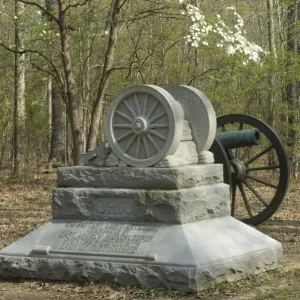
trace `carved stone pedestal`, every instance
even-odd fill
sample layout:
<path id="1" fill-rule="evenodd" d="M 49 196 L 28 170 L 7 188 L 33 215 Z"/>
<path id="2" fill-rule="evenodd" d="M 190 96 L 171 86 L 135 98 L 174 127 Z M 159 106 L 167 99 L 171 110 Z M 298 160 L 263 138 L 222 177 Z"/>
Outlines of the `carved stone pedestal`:
<path id="1" fill-rule="evenodd" d="M 252 228 L 229 216 L 229 187 L 222 183 L 222 165 L 195 165 L 176 168 L 163 169 L 159 168 L 104 168 L 82 167 L 61 168 L 58 172 L 58 188 L 53 191 L 53 220 L 0 251 L 0 277 L 38 278 L 67 281 L 105 281 L 116 282 L 126 285 L 143 285 L 156 288 L 163 287 L 185 291 L 196 292 L 223 281 L 232 281 L 278 267 L 283 259 L 282 247 L 280 243 Z"/>

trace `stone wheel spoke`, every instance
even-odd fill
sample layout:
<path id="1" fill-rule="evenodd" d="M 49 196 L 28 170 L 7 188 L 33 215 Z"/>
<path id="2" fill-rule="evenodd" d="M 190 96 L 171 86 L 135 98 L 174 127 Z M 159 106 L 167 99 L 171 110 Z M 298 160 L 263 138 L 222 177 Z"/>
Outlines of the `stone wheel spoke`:
<path id="1" fill-rule="evenodd" d="M 160 150 L 160 148 L 152 136 L 148 133 L 146 137 L 147 137 L 149 141 L 150 141 L 157 151 L 158 153 Z"/>
<path id="2" fill-rule="evenodd" d="M 146 153 L 146 157 L 149 158 L 150 156 L 149 152 L 148 141 L 146 137 L 144 136 L 143 135 L 142 139 L 144 147 Z"/>
<path id="3" fill-rule="evenodd" d="M 116 113 L 117 114 L 130 122 L 133 122 L 133 119 L 124 113 L 120 111 L 117 110 Z"/>
<path id="4" fill-rule="evenodd" d="M 113 127 L 116 128 L 132 128 L 132 125 L 130 124 L 114 124 Z"/>
<path id="5" fill-rule="evenodd" d="M 135 157 L 138 158 L 139 158 L 140 150 L 141 146 L 141 142 L 142 138 L 143 137 L 139 136 L 138 135 L 137 140 L 135 153 Z"/>
<path id="6" fill-rule="evenodd" d="M 147 111 L 148 103 L 148 94 L 145 95 L 143 110 L 142 111 L 142 115 L 144 115 L 145 116 Z"/>
<path id="7" fill-rule="evenodd" d="M 130 148 L 137 137 L 136 133 L 135 135 L 134 133 L 133 135 L 129 141 L 128 142 L 124 150 L 125 153 L 127 153 Z"/>
<path id="8" fill-rule="evenodd" d="M 128 132 L 117 138 L 116 141 L 119 142 L 121 141 L 132 134 L 134 133 L 132 131 L 128 131 Z"/>
<path id="9" fill-rule="evenodd" d="M 154 122 L 167 114 L 167 112 L 163 112 L 153 117 L 149 120 L 151 124 L 153 122 Z"/>
<path id="10" fill-rule="evenodd" d="M 124 100 L 124 103 L 131 114 L 134 119 L 136 117 L 136 113 L 126 100 Z"/>
<path id="11" fill-rule="evenodd" d="M 153 128 L 167 128 L 170 126 L 167 124 L 150 124 L 150 126 L 148 127 Z"/>
<path id="12" fill-rule="evenodd" d="M 147 113 L 146 117 L 149 118 L 150 118 L 152 114 L 156 108 L 159 103 L 158 99 L 152 106 L 148 113 Z"/>
<path id="13" fill-rule="evenodd" d="M 154 130 L 150 129 L 150 131 L 149 131 L 151 134 L 156 136 L 164 140 L 168 139 L 163 135 Z"/>
<path id="14" fill-rule="evenodd" d="M 136 107 L 137 115 L 141 115 L 141 109 L 137 95 L 138 94 L 134 94 L 134 98 Z"/>

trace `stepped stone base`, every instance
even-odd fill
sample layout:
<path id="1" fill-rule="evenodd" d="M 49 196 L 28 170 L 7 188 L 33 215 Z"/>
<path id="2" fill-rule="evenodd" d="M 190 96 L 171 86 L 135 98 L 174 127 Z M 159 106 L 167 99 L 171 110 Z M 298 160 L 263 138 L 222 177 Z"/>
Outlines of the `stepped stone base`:
<path id="1" fill-rule="evenodd" d="M 214 184 L 223 182 L 223 166 L 220 164 L 207 164 L 203 165 L 192 165 L 170 168 L 144 168 L 122 167 L 101 168 L 85 166 L 79 166 L 58 168 L 57 179 L 57 187 L 98 187 L 121 188 L 155 189 L 173 189 L 188 188 L 203 185 Z"/>
<path id="2" fill-rule="evenodd" d="M 154 222 L 178 224 L 226 216 L 230 214 L 230 197 L 229 186 L 223 183 L 218 184 L 204 185 L 198 187 L 175 190 L 160 190 L 156 189 L 150 190 L 128 189 L 94 188 L 58 188 L 53 191 L 53 203 L 52 207 L 53 215 L 53 219 L 94 220 L 98 221 L 105 220 L 147 222 Z"/>
<path id="3" fill-rule="evenodd" d="M 80 222 L 76 221 L 55 220 L 47 223 L 43 226 L 0 251 L 0 277 L 9 277 L 38 278 L 57 280 L 96 281 L 105 281 L 116 282 L 126 285 L 143 285 L 154 288 L 163 287 L 185 291 L 196 292 L 223 281 L 233 281 L 268 270 L 276 268 L 282 263 L 283 258 L 282 245 L 273 239 L 231 217 L 227 216 L 220 218 L 179 225 L 166 225 L 130 223 L 85 221 Z"/>

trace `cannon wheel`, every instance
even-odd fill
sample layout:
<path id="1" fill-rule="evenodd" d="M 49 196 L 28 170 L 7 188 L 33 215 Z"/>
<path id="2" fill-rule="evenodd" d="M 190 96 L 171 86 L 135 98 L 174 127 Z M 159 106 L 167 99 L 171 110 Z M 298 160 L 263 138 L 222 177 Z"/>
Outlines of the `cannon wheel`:
<path id="1" fill-rule="evenodd" d="M 110 106 L 107 118 L 107 133 L 109 144 L 116 155 L 124 162 L 131 166 L 141 167 L 145 167 L 154 165 L 169 154 L 174 154 L 177 149 L 181 139 L 183 128 L 183 112 L 179 103 L 174 99 L 172 95 L 162 88 L 152 85 L 138 85 L 124 89 L 114 100 Z"/>
<path id="2" fill-rule="evenodd" d="M 261 145 L 257 146 L 251 146 L 223 151 L 219 149 L 222 145 L 214 143 L 211 149 L 215 156 L 215 162 L 223 163 L 224 173 L 224 182 L 230 184 L 231 190 L 231 215 L 248 224 L 257 225 L 267 220 L 276 212 L 284 198 L 288 188 L 289 180 L 289 176 L 288 157 L 282 142 L 274 130 L 264 122 L 250 116 L 238 114 L 232 114 L 217 118 L 217 122 L 218 132 L 223 132 L 237 130 L 242 130 L 252 128 L 258 128 L 261 133 Z M 230 167 L 222 162 L 227 160 L 221 157 L 225 152 L 227 157 L 230 162 Z"/>

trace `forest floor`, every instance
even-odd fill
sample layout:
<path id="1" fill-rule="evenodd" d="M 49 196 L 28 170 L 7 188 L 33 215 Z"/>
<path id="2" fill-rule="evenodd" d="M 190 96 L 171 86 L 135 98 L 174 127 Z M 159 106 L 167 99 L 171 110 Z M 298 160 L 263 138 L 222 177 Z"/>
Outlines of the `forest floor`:
<path id="1" fill-rule="evenodd" d="M 64 300 L 81 299 L 89 300 L 94 299 L 120 300 L 125 299 L 131 300 L 144 299 L 167 300 L 182 299 L 186 300 L 205 299 L 211 300 L 216 299 L 232 299 L 236 300 L 261 299 L 300 299 L 300 186 L 299 181 L 290 183 L 289 191 L 280 209 L 273 218 L 256 228 L 283 243 L 285 256 L 283 268 L 273 271 L 267 272 L 251 278 L 237 282 L 220 284 L 214 288 L 197 295 L 159 289 L 123 287 L 116 284 L 98 284 L 88 283 L 84 284 L 70 283 L 59 283 L 51 281 L 17 280 L 8 281 L 0 279 L 0 300 L 48 300 L 60 299 Z M 51 190 L 55 187 L 56 179 L 54 174 L 43 174 L 36 178 L 19 183 L 6 180 L 0 178 L 0 249 L 10 244 L 43 224 L 51 218 Z"/>

